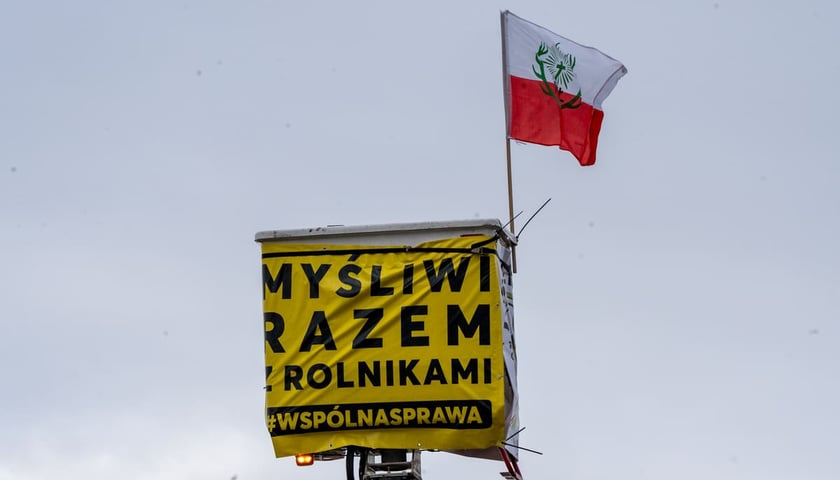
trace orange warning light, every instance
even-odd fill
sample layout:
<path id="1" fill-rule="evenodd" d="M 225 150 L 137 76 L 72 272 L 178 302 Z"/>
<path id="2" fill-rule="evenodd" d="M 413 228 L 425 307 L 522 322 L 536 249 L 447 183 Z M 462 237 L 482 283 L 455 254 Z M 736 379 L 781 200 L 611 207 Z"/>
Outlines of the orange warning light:
<path id="1" fill-rule="evenodd" d="M 295 457 L 295 461 L 297 466 L 308 466 L 314 464 L 314 456 L 311 454 L 297 454 Z"/>

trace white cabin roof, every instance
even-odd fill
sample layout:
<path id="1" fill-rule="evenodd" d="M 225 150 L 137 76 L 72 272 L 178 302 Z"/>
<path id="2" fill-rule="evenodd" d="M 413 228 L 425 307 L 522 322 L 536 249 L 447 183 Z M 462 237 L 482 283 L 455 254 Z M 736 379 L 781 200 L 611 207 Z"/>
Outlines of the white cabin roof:
<path id="1" fill-rule="evenodd" d="M 471 219 L 467 220 L 439 221 L 348 226 L 340 225 L 299 229 L 262 231 L 255 234 L 255 242 L 362 244 L 367 245 L 412 245 L 428 241 L 463 235 L 499 235 L 500 239 L 508 245 L 515 244 L 515 239 L 502 226 L 498 219 Z"/>

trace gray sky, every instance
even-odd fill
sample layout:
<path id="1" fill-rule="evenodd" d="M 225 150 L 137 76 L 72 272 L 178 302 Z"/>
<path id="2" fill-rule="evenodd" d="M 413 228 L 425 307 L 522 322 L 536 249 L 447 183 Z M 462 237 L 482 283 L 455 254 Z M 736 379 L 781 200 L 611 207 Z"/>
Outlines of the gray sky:
<path id="1" fill-rule="evenodd" d="M 623 61 L 629 71 L 607 100 L 596 166 L 582 169 L 571 155 L 551 147 L 513 145 L 515 207 L 529 215 L 548 197 L 553 199 L 522 235 L 515 283 L 522 445 L 546 453 L 522 457 L 524 477 L 596 480 L 833 479 L 839 478 L 840 258 L 837 253 L 840 165 L 835 148 L 840 7 L 832 1 L 597 1 L 563 4 L 541 0 L 514 2 L 164 2 L 3 2 L 0 6 L 0 293 L 0 479 L 193 479 L 344 478 L 340 461 L 302 470 L 289 459 L 274 460 L 263 416 L 263 367 L 259 246 L 252 241 L 256 230 L 507 216 L 499 13 L 503 8 Z M 424 455 L 424 479 L 496 478 L 503 465 L 440 453 Z"/>

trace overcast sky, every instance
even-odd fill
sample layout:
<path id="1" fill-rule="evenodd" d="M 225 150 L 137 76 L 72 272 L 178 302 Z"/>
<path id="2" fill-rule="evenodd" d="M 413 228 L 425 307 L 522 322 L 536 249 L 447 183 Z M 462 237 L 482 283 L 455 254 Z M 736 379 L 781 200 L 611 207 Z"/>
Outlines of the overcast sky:
<path id="1" fill-rule="evenodd" d="M 840 477 L 840 254 L 840 162 L 837 154 L 840 3 L 829 1 L 545 1 L 385 2 L 151 1 L 4 2 L 0 4 L 0 480 L 71 479 L 343 479 L 342 462 L 298 469 L 290 458 L 275 460 L 264 422 L 264 379 L 259 246 L 252 240 L 256 231 L 329 225 L 507 217 L 499 10 L 506 9 L 622 61 L 629 71 L 606 101 L 596 166 L 581 168 L 568 152 L 533 145 L 513 144 L 515 209 L 527 216 L 552 199 L 521 236 L 515 287 L 522 444 L 545 455 L 522 454 L 525 479 L 636 480 L 835 480 Z M 497 478 L 503 464 L 433 452 L 423 457 L 425 479 Z"/>

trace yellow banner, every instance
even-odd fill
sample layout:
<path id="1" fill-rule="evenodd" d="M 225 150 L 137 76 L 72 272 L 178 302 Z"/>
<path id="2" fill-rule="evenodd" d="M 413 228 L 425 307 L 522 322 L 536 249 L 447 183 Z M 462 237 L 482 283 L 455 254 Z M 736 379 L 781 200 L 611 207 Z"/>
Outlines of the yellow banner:
<path id="1" fill-rule="evenodd" d="M 499 266 L 492 237 L 470 236 L 430 242 L 411 247 L 319 244 L 290 244 L 266 242 L 262 244 L 266 375 L 266 420 L 277 457 L 324 451 L 350 445 L 384 448 L 455 450 L 492 447 L 504 439 L 504 370 Z"/>

